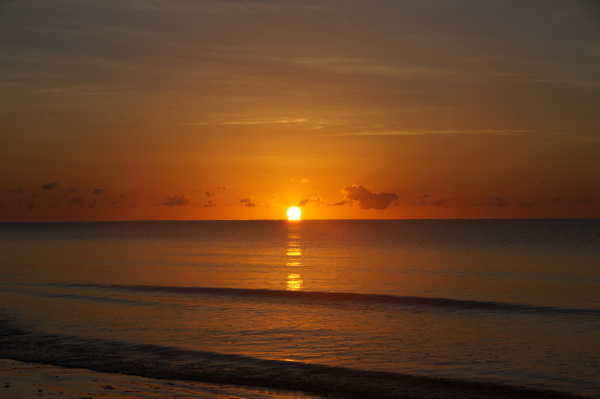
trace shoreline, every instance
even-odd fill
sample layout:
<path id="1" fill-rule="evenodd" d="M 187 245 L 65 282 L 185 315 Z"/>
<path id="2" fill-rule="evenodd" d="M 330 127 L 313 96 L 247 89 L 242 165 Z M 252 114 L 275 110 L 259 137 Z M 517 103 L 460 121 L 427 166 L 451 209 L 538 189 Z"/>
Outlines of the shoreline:
<path id="1" fill-rule="evenodd" d="M 191 399 L 342 399 L 376 397 L 399 399 L 478 399 L 482 398 L 495 399 L 591 399 L 592 397 L 576 395 L 564 392 L 537 390 L 513 386 L 480 384 L 475 382 L 434 379 L 410 376 L 389 380 L 374 390 L 365 390 L 359 378 L 351 383 L 352 379 L 344 381 L 343 375 L 335 375 L 335 368 L 331 369 L 333 375 L 313 374 L 312 378 L 328 380 L 327 388 L 301 376 L 296 382 L 289 387 L 280 383 L 270 383 L 251 385 L 237 385 L 229 380 L 207 382 L 190 379 L 167 378 L 139 375 L 123 374 L 118 371 L 97 371 L 76 367 L 72 368 L 41 363 L 0 358 L 0 396 L 10 394 L 11 399 L 49 398 L 56 399 L 93 399 L 99 397 L 106 399 L 172 398 Z M 240 376 L 239 384 L 244 384 L 244 377 Z M 348 384 L 355 388 L 350 390 Z"/>
<path id="2" fill-rule="evenodd" d="M 45 364 L 23 362 L 10 359 L 0 359 L 0 396 L 8 395 L 12 399 L 48 398 L 57 399 L 91 399 L 95 398 L 112 399 L 167 398 L 196 399 L 336 399 L 336 397 L 310 394 L 302 392 L 221 384 L 212 384 L 192 381 L 164 380 L 121 374 L 108 373 L 76 368 L 68 368 Z"/>

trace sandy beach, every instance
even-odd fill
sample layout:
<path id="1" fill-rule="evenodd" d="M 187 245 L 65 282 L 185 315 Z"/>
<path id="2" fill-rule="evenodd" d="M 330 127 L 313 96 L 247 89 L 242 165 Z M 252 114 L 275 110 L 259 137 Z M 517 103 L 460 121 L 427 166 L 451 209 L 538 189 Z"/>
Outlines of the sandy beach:
<path id="1" fill-rule="evenodd" d="M 71 369 L 42 364 L 34 364 L 5 359 L 0 359 L 0 398 L 13 399 L 47 398 L 58 399 L 87 399 L 98 398 L 109 399 L 160 398 L 205 399 L 322 399 L 327 397 L 307 394 L 298 392 L 200 383 L 195 382 L 159 380 L 119 374 L 101 373 L 83 369 Z"/>

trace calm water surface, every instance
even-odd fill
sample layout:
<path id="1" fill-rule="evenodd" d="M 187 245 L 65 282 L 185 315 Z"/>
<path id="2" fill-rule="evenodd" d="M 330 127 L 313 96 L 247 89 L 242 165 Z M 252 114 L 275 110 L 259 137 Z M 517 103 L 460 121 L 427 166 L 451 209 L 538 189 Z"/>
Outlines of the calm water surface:
<path id="1" fill-rule="evenodd" d="M 66 337 L 95 346 L 108 341 L 222 354 L 241 355 L 251 359 L 265 359 L 480 381 L 549 389 L 600 397 L 600 220 L 483 220 L 475 221 L 243 221 L 67 223 L 0 223 L 0 314 L 6 330 Z M 22 338 L 14 346 L 38 341 Z"/>

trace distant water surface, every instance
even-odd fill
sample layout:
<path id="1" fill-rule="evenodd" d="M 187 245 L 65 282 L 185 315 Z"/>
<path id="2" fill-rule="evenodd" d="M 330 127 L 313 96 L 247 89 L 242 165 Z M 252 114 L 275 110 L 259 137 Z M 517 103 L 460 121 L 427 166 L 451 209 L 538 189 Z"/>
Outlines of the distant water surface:
<path id="1" fill-rule="evenodd" d="M 218 363 L 233 362 L 235 367 L 256 367 L 262 360 L 285 361 L 296 367 L 307 365 L 337 366 L 352 370 L 379 371 L 554 390 L 600 398 L 600 220 L 470 220 L 384 221 L 330 220 L 318 221 L 69 222 L 59 223 L 0 223 L 0 334 L 14 351 L 0 349 L 0 357 L 27 351 L 30 360 L 46 351 L 46 360 L 69 358 L 65 348 L 125 345 L 120 348 L 155 364 L 159 351 L 181 350 L 164 369 L 174 370 L 193 354 Z M 89 363 L 104 364 L 98 353 Z"/>

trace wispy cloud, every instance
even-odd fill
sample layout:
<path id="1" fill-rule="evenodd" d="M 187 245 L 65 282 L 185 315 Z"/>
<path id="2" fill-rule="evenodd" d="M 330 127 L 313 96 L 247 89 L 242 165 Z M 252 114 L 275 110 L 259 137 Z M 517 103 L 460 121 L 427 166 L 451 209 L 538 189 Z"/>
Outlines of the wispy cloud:
<path id="1" fill-rule="evenodd" d="M 287 58 L 279 59 L 279 61 L 304 68 L 329 72 L 339 74 L 360 74 L 396 78 L 422 78 L 433 79 L 437 78 L 457 76 L 455 72 L 445 69 L 420 65 L 393 64 L 387 65 L 379 63 L 376 61 L 364 58 L 352 57 L 301 57 L 297 58 Z"/>
<path id="2" fill-rule="evenodd" d="M 271 117 L 249 116 L 240 116 L 233 115 L 228 117 L 206 118 L 205 120 L 188 122 L 181 123 L 186 128 L 221 126 L 242 127 L 278 125 L 283 126 L 291 126 L 300 128 L 306 131 L 323 129 L 326 128 L 340 126 L 344 124 L 343 119 L 328 118 L 321 118 L 309 116 L 303 117 Z"/>
<path id="3" fill-rule="evenodd" d="M 314 197 L 307 198 L 300 201 L 297 205 L 300 206 L 305 206 L 309 204 L 316 205 L 320 205 L 324 204 L 324 202 L 322 198 L 317 196 L 312 196 Z"/>
<path id="4" fill-rule="evenodd" d="M 452 135 L 480 135 L 501 136 L 524 135 L 538 134 L 537 130 L 525 129 L 394 129 L 368 130 L 370 129 L 363 130 L 355 127 L 356 131 L 349 131 L 325 134 L 323 136 L 399 136 Z"/>
<path id="5" fill-rule="evenodd" d="M 256 125 L 279 124 L 296 124 L 305 123 L 309 120 L 305 118 L 259 118 L 255 119 L 237 120 L 224 121 L 219 124 L 226 125 Z"/>

